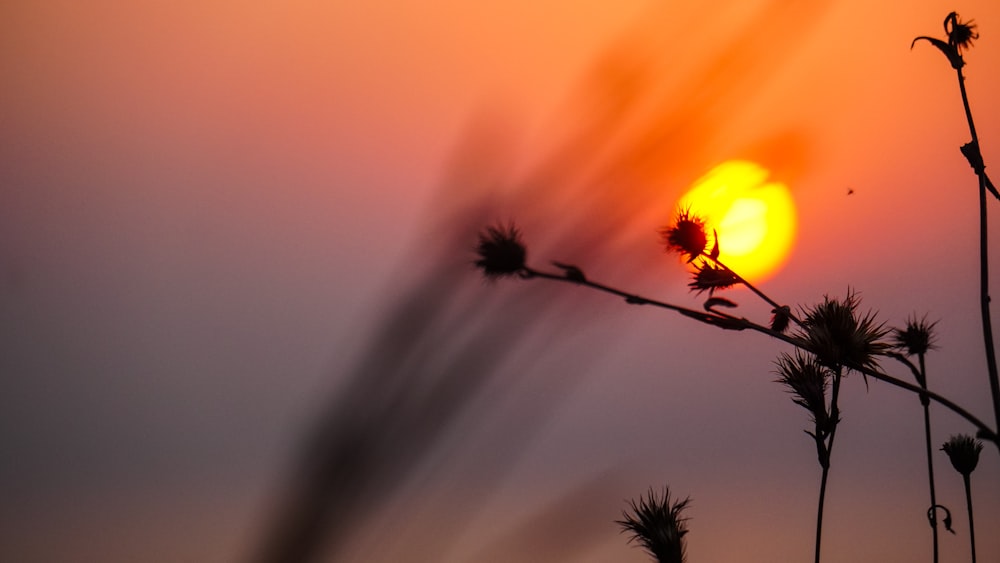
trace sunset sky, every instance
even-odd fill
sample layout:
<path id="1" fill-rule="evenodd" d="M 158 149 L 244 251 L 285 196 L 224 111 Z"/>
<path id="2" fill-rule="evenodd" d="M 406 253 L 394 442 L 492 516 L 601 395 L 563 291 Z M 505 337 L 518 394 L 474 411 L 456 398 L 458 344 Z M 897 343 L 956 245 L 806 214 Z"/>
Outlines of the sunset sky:
<path id="1" fill-rule="evenodd" d="M 975 176 L 958 149 L 970 139 L 954 72 L 940 52 L 914 36 L 943 36 L 942 20 L 952 9 L 976 21 L 981 37 L 965 58 L 967 85 L 987 166 L 1000 157 L 1000 5 L 996 2 L 748 2 L 371 0 L 199 2 L 37 0 L 0 5 L 0 544 L 0 560 L 28 562 L 249 562 L 269 535 L 307 435 L 335 408 L 346 420 L 432 427 L 418 439 L 385 439 L 392 471 L 377 466 L 372 503 L 351 508 L 353 526 L 333 543 L 330 561 L 499 562 L 638 562 L 648 560 L 614 525 L 628 499 L 668 484 L 676 496 L 690 496 L 689 562 L 810 561 L 820 472 L 805 413 L 774 381 L 774 358 L 788 346 L 761 335 L 719 331 L 662 310 L 630 306 L 609 295 L 539 280 L 484 283 L 471 266 L 477 231 L 489 224 L 516 220 L 527 242 L 529 263 L 544 269 L 554 260 L 577 265 L 593 280 L 697 309 L 683 261 L 663 252 L 657 234 L 691 184 L 722 161 L 755 161 L 788 187 L 797 207 L 797 235 L 786 263 L 762 287 L 782 304 L 808 305 L 853 289 L 891 327 L 915 315 L 938 321 L 938 348 L 928 356 L 929 385 L 993 426 L 978 309 L 978 199 Z M 909 393 L 852 374 L 845 381 L 825 515 L 824 562 L 931 561 L 920 403 Z M 979 561 L 1000 559 L 1000 454 L 988 443 L 973 479 Z M 953 511 L 958 535 L 941 535 L 941 563 L 969 561 L 962 479 L 936 451 L 938 500 Z M 936 405 L 932 410 L 935 444 L 972 427 Z M 764 322 L 770 311 L 745 290 L 733 290 L 739 314 Z M 1000 249 L 1000 201 L 990 201 L 992 244 Z M 436 370 L 469 376 L 435 388 Z M 908 373 L 886 359 L 885 371 L 908 380 Z M 1000 252 L 993 250 L 994 280 L 1000 280 Z"/>

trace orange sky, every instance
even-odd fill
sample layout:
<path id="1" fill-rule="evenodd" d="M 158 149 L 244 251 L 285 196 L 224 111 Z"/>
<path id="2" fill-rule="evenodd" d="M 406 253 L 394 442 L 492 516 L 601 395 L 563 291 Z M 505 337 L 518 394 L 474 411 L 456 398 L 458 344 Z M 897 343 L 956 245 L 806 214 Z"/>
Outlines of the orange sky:
<path id="1" fill-rule="evenodd" d="M 656 234 L 689 184 L 724 159 L 752 158 L 790 186 L 799 208 L 799 236 L 789 263 L 765 288 L 785 302 L 808 304 L 852 286 L 893 325 L 915 312 L 940 320 L 940 351 L 930 359 L 932 386 L 989 420 L 976 300 L 976 181 L 957 148 L 968 140 L 953 70 L 930 44 L 909 48 L 914 35 L 942 35 L 941 20 L 952 8 L 979 23 L 982 37 L 967 57 L 967 83 L 988 165 L 1000 146 L 999 4 L 922 1 L 895 8 L 861 1 L 672 3 L 579 1 L 159 2 L 41 0 L 0 6 L 0 323 L 5 391 L 0 416 L 0 493 L 0 558 L 13 560 L 144 561 L 234 561 L 251 552 L 303 433 L 358 360 L 396 298 L 407 295 L 422 273 L 469 256 L 440 257 L 451 230 L 516 217 L 531 244 L 530 259 L 573 261 L 597 279 L 696 307 L 677 259 L 663 256 Z M 664 484 L 695 498 L 689 552 L 691 561 L 801 561 L 810 555 L 818 467 L 802 431 L 807 419 L 772 381 L 772 360 L 782 347 L 752 335 L 721 334 L 659 312 L 624 307 L 606 296 L 518 281 L 483 288 L 473 272 L 457 268 L 464 277 L 454 307 L 470 333 L 499 318 L 531 334 L 490 365 L 492 401 L 412 472 L 415 483 L 349 547 L 387 561 L 407 551 L 413 561 L 521 560 L 642 561 L 613 525 L 625 498 Z M 831 561 L 915 560 L 928 554 L 917 401 L 904 393 L 850 379 L 831 486 L 825 552 Z M 520 528 L 542 509 L 569 506 L 593 541 L 571 555 L 536 537 L 537 552 L 511 554 Z M 980 561 L 1000 555 L 1000 539 L 986 533 L 1000 522 L 997 454 L 987 446 L 980 471 Z M 962 512 L 959 480 L 938 457 L 939 491 L 954 512 Z M 503 317 L 506 302 L 523 308 L 539 295 L 554 302 L 534 320 Z M 941 562 L 965 561 L 965 535 L 944 538 Z M 934 412 L 938 440 L 968 428 L 942 410 Z M 434 527 L 445 506 L 467 525 L 459 535 Z M 401 524 L 399 544 L 376 542 L 378 524 Z M 748 293 L 734 293 L 747 314 L 761 314 Z M 577 505 L 558 495 L 578 488 L 590 500 Z"/>

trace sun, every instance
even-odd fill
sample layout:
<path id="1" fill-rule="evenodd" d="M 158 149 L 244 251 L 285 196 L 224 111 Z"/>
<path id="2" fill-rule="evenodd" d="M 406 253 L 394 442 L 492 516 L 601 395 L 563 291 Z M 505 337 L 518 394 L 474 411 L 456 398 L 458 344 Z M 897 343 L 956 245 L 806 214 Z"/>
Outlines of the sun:
<path id="1" fill-rule="evenodd" d="M 748 281 L 760 282 L 774 275 L 786 261 L 792 249 L 796 230 L 796 212 L 794 202 L 789 189 L 782 183 L 767 181 L 770 174 L 764 167 L 749 161 L 731 160 L 719 165 L 695 182 L 687 193 L 680 198 L 678 205 L 680 209 L 688 209 L 705 220 L 708 232 L 717 231 L 719 241 L 720 261 Z"/>

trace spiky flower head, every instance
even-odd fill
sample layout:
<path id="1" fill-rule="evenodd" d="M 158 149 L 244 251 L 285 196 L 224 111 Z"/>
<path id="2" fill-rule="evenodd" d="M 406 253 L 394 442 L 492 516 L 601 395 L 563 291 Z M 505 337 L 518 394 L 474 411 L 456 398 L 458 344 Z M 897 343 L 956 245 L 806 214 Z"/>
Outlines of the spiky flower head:
<path id="1" fill-rule="evenodd" d="M 615 522 L 622 527 L 622 531 L 631 533 L 630 542 L 636 541 L 659 563 L 684 563 L 686 556 L 685 542 L 683 537 L 688 531 L 685 523 L 688 519 L 681 516 L 684 509 L 689 505 L 690 498 L 673 501 L 668 487 L 664 487 L 660 495 L 650 489 L 645 498 L 640 497 L 638 503 L 634 500 L 629 501 L 630 509 L 623 511 L 623 519 Z"/>
<path id="2" fill-rule="evenodd" d="M 795 354 L 782 353 L 776 361 L 777 382 L 787 387 L 787 391 L 793 396 L 793 402 L 809 411 L 812 420 L 816 425 L 817 430 L 822 433 L 828 432 L 837 421 L 833 421 L 827 409 L 826 394 L 831 376 L 829 369 L 819 363 L 815 356 L 796 350 Z"/>
<path id="3" fill-rule="evenodd" d="M 950 12 L 944 21 L 944 28 L 948 37 L 948 44 L 954 48 L 959 54 L 964 49 L 972 47 L 974 40 L 979 38 L 977 27 L 972 20 L 965 22 L 960 21 L 957 12 Z"/>
<path id="4" fill-rule="evenodd" d="M 948 59 L 954 69 L 960 70 L 965 64 L 962 54 L 963 50 L 972 47 L 973 41 L 979 37 L 976 26 L 971 20 L 964 22 L 960 20 L 957 12 L 949 12 L 944 21 L 944 29 L 947 36 L 947 41 L 927 36 L 917 36 L 911 44 L 911 50 L 917 41 L 923 40 L 929 42 L 941 51 Z"/>
<path id="5" fill-rule="evenodd" d="M 888 331 L 883 324 L 876 321 L 875 315 L 872 311 L 859 316 L 857 309 L 860 303 L 859 296 L 849 289 L 845 298 L 837 299 L 826 296 L 823 302 L 812 307 L 803 309 L 802 330 L 798 336 L 807 350 L 815 354 L 821 364 L 832 369 L 843 367 L 860 371 L 866 369 L 873 370 L 878 368 L 877 356 L 883 354 L 890 346 L 881 340 L 887 335 Z"/>
<path id="6" fill-rule="evenodd" d="M 691 262 L 703 254 L 708 242 L 704 220 L 692 213 L 690 209 L 683 209 L 678 212 L 678 216 L 673 226 L 661 228 L 660 234 L 667 251 L 689 256 L 687 262 Z"/>
<path id="7" fill-rule="evenodd" d="M 953 466 L 958 472 L 964 476 L 969 476 L 977 467 L 980 453 L 983 447 L 982 442 L 964 434 L 953 435 L 948 441 L 944 443 L 941 449 L 947 454 Z"/>
<path id="8" fill-rule="evenodd" d="M 688 285 L 691 291 L 695 291 L 700 294 L 708 290 L 710 297 L 717 290 L 727 289 L 738 283 L 739 279 L 734 273 L 726 268 L 715 266 L 703 260 L 696 267 L 692 280 Z"/>
<path id="9" fill-rule="evenodd" d="M 907 319 L 906 329 L 894 328 L 892 332 L 893 347 L 910 355 L 924 355 L 930 350 L 935 348 L 935 335 L 933 330 L 938 321 L 928 322 L 925 317 L 918 319 L 914 316 Z"/>
<path id="10" fill-rule="evenodd" d="M 519 230 L 511 223 L 506 226 L 500 225 L 488 227 L 480 233 L 477 251 L 479 259 L 475 261 L 475 266 L 481 269 L 485 277 L 492 281 L 500 278 L 517 275 L 523 272 L 526 266 L 526 249 L 521 240 Z"/>

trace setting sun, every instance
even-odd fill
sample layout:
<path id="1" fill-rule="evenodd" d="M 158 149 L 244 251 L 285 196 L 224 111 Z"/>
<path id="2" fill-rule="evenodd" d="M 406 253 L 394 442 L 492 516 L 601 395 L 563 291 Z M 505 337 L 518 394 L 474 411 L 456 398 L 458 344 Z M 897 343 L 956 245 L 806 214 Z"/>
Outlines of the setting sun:
<path id="1" fill-rule="evenodd" d="M 796 228 L 796 216 L 794 203 L 788 188 L 780 183 L 767 181 L 770 172 L 761 166 L 747 161 L 732 160 L 720 164 L 694 183 L 691 188 L 679 201 L 679 208 L 688 210 L 704 219 L 708 232 L 717 231 L 719 240 L 720 261 L 749 281 L 758 282 L 775 274 L 787 258 L 793 245 Z"/>

